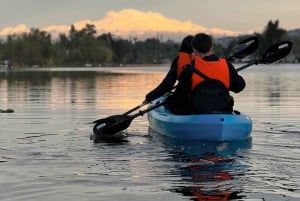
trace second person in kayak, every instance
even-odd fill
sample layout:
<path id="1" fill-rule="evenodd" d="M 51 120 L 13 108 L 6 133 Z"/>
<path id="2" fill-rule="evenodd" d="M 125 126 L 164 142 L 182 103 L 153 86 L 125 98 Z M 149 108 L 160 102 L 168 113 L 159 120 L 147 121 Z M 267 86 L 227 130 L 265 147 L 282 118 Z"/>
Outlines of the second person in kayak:
<path id="1" fill-rule="evenodd" d="M 147 94 L 146 93 L 145 100 L 142 102 L 146 103 L 150 102 L 162 96 L 173 89 L 176 82 L 179 78 L 184 66 L 191 63 L 193 50 L 191 44 L 193 37 L 192 35 L 187 35 L 189 36 L 184 37 L 181 43 L 178 54 L 173 60 L 169 70 L 167 74 L 160 84 L 154 89 Z"/>

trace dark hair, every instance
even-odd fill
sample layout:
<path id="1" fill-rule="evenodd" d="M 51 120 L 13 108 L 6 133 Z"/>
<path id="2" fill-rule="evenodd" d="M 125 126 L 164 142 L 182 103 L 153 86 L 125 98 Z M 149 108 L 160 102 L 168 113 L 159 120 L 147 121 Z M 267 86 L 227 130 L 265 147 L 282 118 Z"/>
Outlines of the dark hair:
<path id="1" fill-rule="evenodd" d="M 204 33 L 200 33 L 195 35 L 192 41 L 192 47 L 198 51 L 202 53 L 206 53 L 211 49 L 212 45 L 212 40 L 211 36 L 208 35 Z"/>

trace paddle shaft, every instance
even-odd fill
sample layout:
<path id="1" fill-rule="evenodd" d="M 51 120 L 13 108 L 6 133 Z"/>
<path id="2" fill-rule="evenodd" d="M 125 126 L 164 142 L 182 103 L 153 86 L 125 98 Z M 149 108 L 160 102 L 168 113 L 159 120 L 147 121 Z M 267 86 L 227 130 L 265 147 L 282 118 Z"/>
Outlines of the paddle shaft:
<path id="1" fill-rule="evenodd" d="M 127 115 L 140 108 L 146 105 L 147 105 L 147 103 L 143 103 L 133 108 L 122 114 L 123 115 Z"/>
<path id="2" fill-rule="evenodd" d="M 139 116 L 143 116 L 144 114 L 149 112 L 150 111 L 159 107 L 163 105 L 165 105 L 166 102 L 164 102 L 166 101 L 162 102 L 155 104 L 155 105 L 144 110 L 141 110 L 137 113 L 130 116 L 131 120 L 132 120 L 137 117 Z"/>
<path id="3" fill-rule="evenodd" d="M 258 45 L 259 42 L 257 37 L 253 36 L 240 41 L 233 49 L 232 52 L 233 52 L 231 56 L 227 58 L 230 60 L 236 57 L 237 58 L 242 58 L 252 53 L 257 49 Z M 143 103 L 139 105 L 138 105 L 124 113 L 121 115 L 127 115 L 135 111 L 148 104 L 149 103 Z M 109 117 L 101 119 L 98 119 L 92 122 L 93 123 L 97 123 L 95 124 L 106 122 L 106 121 L 111 119 L 115 117 L 113 116 L 120 116 L 118 115 L 114 115 Z M 175 86 L 174 86 L 173 89 L 177 87 Z"/>
<path id="4" fill-rule="evenodd" d="M 258 60 L 255 60 L 251 61 L 251 62 L 240 67 L 236 69 L 237 72 L 249 67 L 253 65 L 257 65 L 259 63 Z"/>
<path id="5" fill-rule="evenodd" d="M 97 135 L 102 133 L 113 134 L 119 132 L 128 128 L 133 119 L 159 107 L 165 104 L 166 103 L 165 101 L 155 105 L 144 110 L 142 110 L 135 114 L 131 115 L 126 115 L 128 114 L 133 111 L 141 107 L 142 104 L 138 106 L 137 106 L 130 110 L 124 115 L 119 115 L 120 121 L 119 121 L 112 116 L 112 117 L 104 119 L 100 121 L 97 121 L 96 125 L 94 127 L 94 131 L 95 129 Z M 243 66 L 236 69 L 238 71 L 242 70 L 251 66 L 255 64 L 256 65 L 259 63 L 269 64 L 274 62 L 284 57 L 290 52 L 292 47 L 292 43 L 289 41 L 284 41 L 279 43 L 272 46 L 268 49 L 266 51 L 262 57 L 262 59 L 256 59 Z M 109 120 L 114 120 L 109 124 L 111 125 L 106 125 L 110 122 L 105 122 L 106 119 Z M 104 124 L 104 127 L 102 127 L 101 124 Z M 99 129 L 98 130 L 98 126 L 101 126 Z"/>
<path id="6" fill-rule="evenodd" d="M 165 105 L 166 101 L 158 103 L 157 104 L 144 110 L 141 110 L 137 113 L 129 116 L 131 117 L 129 117 L 130 121 L 131 121 L 135 118 L 139 116 L 143 116 L 144 114 L 149 112 L 150 111 L 155 109 L 163 105 Z M 257 65 L 259 63 L 258 60 L 254 60 L 249 63 L 236 69 L 236 71 L 240 71 L 253 65 Z"/>
<path id="7" fill-rule="evenodd" d="M 98 119 L 92 122 L 93 123 L 97 123 L 95 124 L 102 123 L 103 123 L 111 119 L 112 118 L 114 118 L 116 116 L 121 116 L 121 115 L 125 116 L 129 114 L 138 109 L 139 109 L 144 106 L 148 104 L 149 103 L 143 103 L 141 104 L 137 105 L 139 106 L 135 106 L 135 107 L 120 115 L 115 115 L 100 119 Z"/>
<path id="8" fill-rule="evenodd" d="M 282 41 L 272 46 L 266 50 L 261 59 L 255 59 L 248 63 L 236 69 L 236 71 L 240 71 L 253 65 L 258 65 L 256 64 L 262 63 L 269 64 L 274 62 L 288 55 L 292 48 L 292 43 L 289 41 Z M 165 104 L 165 102 L 160 102 L 162 103 L 159 103 L 154 106 L 142 111 L 139 111 L 137 114 L 130 116 L 131 121 L 138 116 L 140 116 L 148 112 L 161 106 Z"/>

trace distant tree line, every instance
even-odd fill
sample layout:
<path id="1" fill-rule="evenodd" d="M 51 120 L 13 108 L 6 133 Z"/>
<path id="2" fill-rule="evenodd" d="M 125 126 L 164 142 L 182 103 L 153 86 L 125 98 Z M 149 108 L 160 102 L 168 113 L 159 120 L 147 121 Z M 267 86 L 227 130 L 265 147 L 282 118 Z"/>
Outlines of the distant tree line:
<path id="1" fill-rule="evenodd" d="M 118 37 L 114 37 L 111 33 L 107 33 L 99 35 L 96 34 L 96 30 L 94 24 L 86 24 L 86 26 L 78 31 L 72 24 L 68 34 L 60 34 L 56 40 L 53 40 L 51 34 L 32 27 L 29 33 L 16 34 L 8 35 L 5 40 L 0 41 L 0 61 L 2 65 L 5 64 L 16 67 L 49 66 L 87 66 L 141 64 L 168 63 L 177 55 L 179 49 L 180 43 L 170 40 L 162 41 L 158 38 L 149 38 L 143 41 L 138 40 L 138 38 L 123 39 Z M 300 61 L 300 35 L 292 36 L 287 35 L 287 31 L 279 27 L 279 20 L 273 21 L 269 21 L 262 33 L 255 33 L 260 39 L 260 47 L 256 54 L 260 55 L 268 47 L 272 44 L 284 40 L 292 40 L 294 43 L 291 61 Z M 226 56 L 234 44 L 244 36 L 241 36 L 232 38 L 229 44 L 217 43 L 215 49 L 219 56 Z"/>

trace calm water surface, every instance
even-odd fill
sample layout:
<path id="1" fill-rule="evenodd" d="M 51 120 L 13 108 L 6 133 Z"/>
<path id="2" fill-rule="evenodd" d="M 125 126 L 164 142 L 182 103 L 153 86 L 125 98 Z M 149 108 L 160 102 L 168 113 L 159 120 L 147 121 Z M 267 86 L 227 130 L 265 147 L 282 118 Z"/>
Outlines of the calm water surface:
<path id="1" fill-rule="evenodd" d="M 126 68 L 96 68 L 58 69 L 0 70 L 0 109 L 13 108 L 15 113 L 0 113 L 0 192 L 2 201 L 64 200 L 97 201 L 120 200 L 210 200 L 262 200 L 283 201 L 300 200 L 300 176 L 299 172 L 300 158 L 300 65 L 277 65 L 270 66 L 258 65 L 240 72 L 247 81 L 247 87 L 242 93 L 234 95 L 236 109 L 249 115 L 253 121 L 252 139 L 234 142 L 215 143 L 202 141 L 180 142 L 164 138 L 149 130 L 146 116 L 136 118 L 127 130 L 128 136 L 127 141 L 115 143 L 93 143 L 89 138 L 93 120 L 116 114 L 120 114 L 141 103 L 145 94 L 157 85 L 164 77 L 168 67 Z"/>

